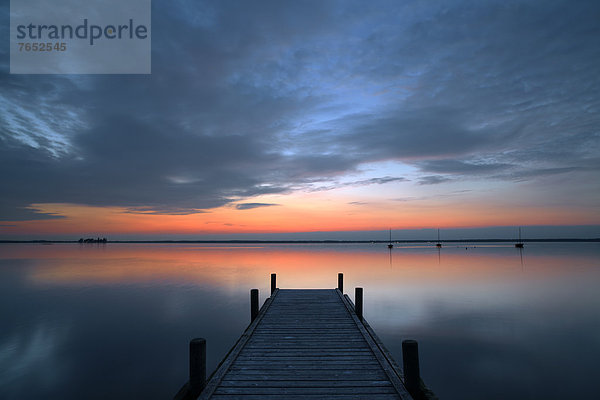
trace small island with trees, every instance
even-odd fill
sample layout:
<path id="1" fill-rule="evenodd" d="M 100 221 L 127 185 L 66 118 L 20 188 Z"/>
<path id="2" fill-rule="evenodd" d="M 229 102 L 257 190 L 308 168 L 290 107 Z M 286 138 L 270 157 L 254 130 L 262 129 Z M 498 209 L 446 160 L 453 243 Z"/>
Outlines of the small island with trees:
<path id="1" fill-rule="evenodd" d="M 107 243 L 107 238 L 101 238 L 97 237 L 99 238 L 89 238 L 83 239 L 85 238 L 81 238 L 77 241 L 80 243 Z"/>

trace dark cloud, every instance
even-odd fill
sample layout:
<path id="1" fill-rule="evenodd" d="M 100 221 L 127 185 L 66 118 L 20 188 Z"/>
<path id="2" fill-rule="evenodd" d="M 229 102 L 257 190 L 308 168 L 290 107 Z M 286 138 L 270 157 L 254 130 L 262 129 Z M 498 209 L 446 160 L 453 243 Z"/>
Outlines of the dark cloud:
<path id="1" fill-rule="evenodd" d="M 451 179 L 447 177 L 438 175 L 426 175 L 428 176 L 423 176 L 419 179 L 418 183 L 421 185 L 432 185 L 441 183 L 449 181 L 451 181 Z"/>
<path id="2" fill-rule="evenodd" d="M 236 205 L 236 209 L 241 210 L 246 210 L 258 208 L 265 207 L 277 206 L 279 204 L 269 203 L 242 203 Z"/>
<path id="3" fill-rule="evenodd" d="M 356 182 L 356 184 L 364 185 L 377 184 L 384 184 L 392 182 L 400 182 L 407 181 L 407 179 L 402 177 L 395 177 L 385 176 L 387 177 L 377 178 L 373 178 Z"/>
<path id="4" fill-rule="evenodd" d="M 394 182 L 404 182 L 409 181 L 405 178 L 401 177 L 395 177 L 385 176 L 387 177 L 376 178 L 372 178 L 364 180 L 353 181 L 347 182 L 338 182 L 323 186 L 319 186 L 309 190 L 314 191 L 324 191 L 337 189 L 345 187 L 352 187 L 367 186 L 375 184 L 379 185 Z"/>
<path id="5" fill-rule="evenodd" d="M 499 163 L 475 163 L 452 159 L 447 159 L 443 160 L 431 160 L 418 163 L 418 164 L 422 171 L 437 173 L 468 175 L 474 175 L 487 174 L 498 171 L 501 171 L 511 167 L 511 165 Z"/>
<path id="6" fill-rule="evenodd" d="M 48 220 L 65 218 L 62 216 L 49 213 L 44 213 L 34 208 L 27 207 L 23 207 L 21 202 L 13 199 L 5 200 L 3 199 L 0 203 L 0 221 L 15 221 L 38 220 Z M 0 225 L 3 226 L 14 226 L 12 225 Z"/>
<path id="7" fill-rule="evenodd" d="M 26 207 L 40 203 L 67 203 L 123 207 L 131 212 L 178 214 L 199 212 L 262 194 L 398 182 L 406 178 L 390 177 L 345 182 L 343 175 L 357 172 L 364 163 L 390 160 L 418 167 L 420 175 L 414 181 L 420 184 L 436 184 L 448 179 L 490 178 L 512 180 L 534 180 L 549 174 L 592 174 L 599 169 L 600 50 L 597 2 L 537 1 L 378 2 L 307 2 L 211 3 L 181 0 L 153 2 L 153 74 L 148 76 L 106 75 L 8 75 L 8 39 L 0 50 L 0 185 L 4 188 L 0 209 L 0 220 L 53 218 Z M 8 4 L 0 7 L 0 36 L 8 36 Z"/>
<path id="8" fill-rule="evenodd" d="M 180 214 L 219 206 L 228 203 L 233 196 L 251 196 L 264 193 L 278 193 L 284 189 L 273 186 L 258 186 L 261 181 L 255 176 L 256 170 L 244 169 L 245 165 L 268 165 L 275 157 L 264 153 L 251 136 L 230 135 L 226 136 L 205 136 L 192 134 L 180 131 L 174 138 L 169 129 L 149 125 L 130 116 L 106 118 L 94 128 L 73 138 L 71 145 L 76 151 L 76 155 L 57 158 L 44 149 L 35 149 L 20 145 L 2 147 L 0 164 L 5 171 L 13 169 L 14 173 L 1 178 L 7 186 L 13 188 L 6 198 L 7 202 L 15 204 L 19 198 L 27 198 L 32 203 L 72 203 L 129 207 L 135 211 Z M 16 171 L 14 165 L 20 165 Z"/>
<path id="9" fill-rule="evenodd" d="M 507 174 L 498 176 L 497 178 L 514 180 L 521 181 L 529 180 L 535 178 L 554 175 L 571 173 L 580 170 L 580 168 L 573 167 L 571 168 L 539 168 L 526 170 L 516 171 L 512 173 Z"/>
<path id="10" fill-rule="evenodd" d="M 178 209 L 173 207 L 162 209 L 158 207 L 152 207 L 148 206 L 146 207 L 139 207 L 127 209 L 123 212 L 131 214 L 140 214 L 163 215 L 186 215 L 202 213 L 207 213 L 207 211 L 196 209 L 192 209 L 182 208 Z"/>
<path id="11" fill-rule="evenodd" d="M 358 124 L 346 139 L 356 147 L 355 151 L 365 153 L 365 156 L 374 160 L 385 159 L 392 159 L 409 160 L 422 157 L 457 156 L 468 154 L 495 144 L 500 139 L 492 135 L 485 135 L 480 132 L 470 130 L 463 126 L 464 122 L 460 110 L 428 108 L 424 110 L 396 111 L 394 116 L 383 118 L 366 119 Z"/>

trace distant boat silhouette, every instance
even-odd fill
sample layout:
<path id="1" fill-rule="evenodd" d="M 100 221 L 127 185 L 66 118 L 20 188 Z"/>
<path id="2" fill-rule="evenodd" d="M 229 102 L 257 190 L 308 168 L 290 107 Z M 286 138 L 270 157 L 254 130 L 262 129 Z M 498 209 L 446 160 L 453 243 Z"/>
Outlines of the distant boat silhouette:
<path id="1" fill-rule="evenodd" d="M 437 248 L 441 248 L 442 246 L 441 242 L 440 241 L 440 231 L 438 227 L 438 237 L 436 245 Z"/>
<path id="2" fill-rule="evenodd" d="M 524 248 L 524 244 L 521 238 L 521 227 L 519 227 L 519 237 L 518 241 L 515 245 L 516 248 Z"/>
<path id="3" fill-rule="evenodd" d="M 389 243 L 387 247 L 390 249 L 394 248 L 393 247 L 393 246 L 391 238 L 391 228 L 389 231 Z"/>

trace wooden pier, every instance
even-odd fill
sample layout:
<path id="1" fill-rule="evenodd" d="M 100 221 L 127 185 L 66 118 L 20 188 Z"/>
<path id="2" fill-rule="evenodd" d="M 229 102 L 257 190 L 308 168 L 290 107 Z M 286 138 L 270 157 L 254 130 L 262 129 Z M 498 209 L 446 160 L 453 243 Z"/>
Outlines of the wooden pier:
<path id="1" fill-rule="evenodd" d="M 180 391 L 174 399 L 213 399 L 217 400 L 256 399 L 399 399 L 403 400 L 436 398 L 423 387 L 419 375 L 416 342 L 410 341 L 403 342 L 404 358 L 412 359 L 413 365 L 404 365 L 411 376 L 406 377 L 370 327 L 362 317 L 362 289 L 357 287 L 355 297 L 357 305 L 353 305 L 347 295 L 343 295 L 343 279 L 340 273 L 337 289 L 276 289 L 274 273 L 271 282 L 272 294 L 258 311 L 258 292 L 255 288 L 251 293 L 251 308 L 252 322 L 241 337 L 210 378 L 205 382 L 205 342 L 201 339 L 190 342 L 190 380 Z"/>

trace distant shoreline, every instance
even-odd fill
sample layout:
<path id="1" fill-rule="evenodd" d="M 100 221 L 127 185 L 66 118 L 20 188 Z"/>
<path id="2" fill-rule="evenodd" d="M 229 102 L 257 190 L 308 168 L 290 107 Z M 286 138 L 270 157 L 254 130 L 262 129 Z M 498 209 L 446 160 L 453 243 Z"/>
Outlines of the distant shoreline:
<path id="1" fill-rule="evenodd" d="M 33 243 L 50 244 L 69 243 L 86 245 L 116 243 L 135 244 L 386 244 L 390 241 L 380 240 L 274 240 L 108 240 L 107 242 L 81 243 L 77 240 L 0 240 L 0 244 L 23 243 Z M 440 240 L 441 243 L 513 243 L 517 241 L 516 239 L 450 239 L 446 240 Z M 522 241 L 526 243 L 547 242 L 600 242 L 600 238 L 552 238 L 550 239 L 525 239 Z M 391 243 L 404 244 L 416 244 L 437 243 L 437 241 L 427 240 L 395 240 Z"/>

